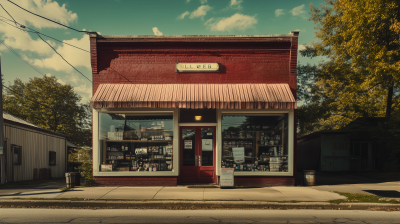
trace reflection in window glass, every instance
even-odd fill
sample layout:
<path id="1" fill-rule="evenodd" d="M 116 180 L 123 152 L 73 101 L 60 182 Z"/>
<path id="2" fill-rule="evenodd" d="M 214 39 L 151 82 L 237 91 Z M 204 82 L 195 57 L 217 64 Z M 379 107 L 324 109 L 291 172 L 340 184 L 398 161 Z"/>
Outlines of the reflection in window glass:
<path id="1" fill-rule="evenodd" d="M 236 171 L 265 172 L 288 172 L 288 114 L 281 114 L 283 115 L 265 116 L 222 116 L 222 167 L 232 167 Z"/>
<path id="2" fill-rule="evenodd" d="M 172 114 L 168 115 L 141 116 L 128 114 L 117 114 L 99 113 L 99 132 L 101 159 L 100 171 L 158 172 L 159 171 L 173 171 L 173 144 L 173 118 Z"/>

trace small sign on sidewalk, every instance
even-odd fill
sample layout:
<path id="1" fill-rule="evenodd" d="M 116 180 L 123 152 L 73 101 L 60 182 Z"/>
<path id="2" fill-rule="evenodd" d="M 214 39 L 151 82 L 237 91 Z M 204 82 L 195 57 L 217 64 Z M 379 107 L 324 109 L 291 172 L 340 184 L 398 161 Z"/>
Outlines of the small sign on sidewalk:
<path id="1" fill-rule="evenodd" d="M 232 168 L 221 168 L 220 181 L 220 188 L 233 188 L 234 186 L 234 169 Z"/>

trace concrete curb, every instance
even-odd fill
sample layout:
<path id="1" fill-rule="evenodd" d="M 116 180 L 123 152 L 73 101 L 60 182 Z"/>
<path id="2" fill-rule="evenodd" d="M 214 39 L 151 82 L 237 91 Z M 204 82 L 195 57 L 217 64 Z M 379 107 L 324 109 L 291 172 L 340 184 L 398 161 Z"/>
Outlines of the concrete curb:
<path id="1" fill-rule="evenodd" d="M 0 207 L 13 207 L 36 208 L 41 207 L 64 208 L 87 208 L 92 209 L 96 208 L 100 209 L 117 208 L 124 209 L 128 208 L 145 209 L 313 209 L 348 210 L 367 210 L 376 209 L 380 210 L 385 209 L 391 209 L 400 210 L 400 204 L 370 203 L 349 203 L 333 204 L 325 202 L 308 202 L 290 203 L 268 202 L 240 201 L 114 201 L 92 200 L 77 201 L 69 200 L 0 200 Z"/>

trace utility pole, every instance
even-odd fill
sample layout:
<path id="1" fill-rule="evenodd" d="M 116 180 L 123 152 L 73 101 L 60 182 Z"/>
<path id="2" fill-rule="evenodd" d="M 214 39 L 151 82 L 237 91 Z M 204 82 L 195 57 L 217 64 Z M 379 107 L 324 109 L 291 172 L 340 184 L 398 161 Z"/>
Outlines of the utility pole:
<path id="1" fill-rule="evenodd" d="M 4 184 L 6 179 L 5 166 L 5 161 L 4 144 L 4 140 L 3 135 L 4 135 L 3 112 L 3 103 L 2 99 L 3 83 L 3 79 L 1 71 L 1 54 L 0 57 L 0 73 L 1 77 L 0 94 L 0 137 L 0 184 Z"/>

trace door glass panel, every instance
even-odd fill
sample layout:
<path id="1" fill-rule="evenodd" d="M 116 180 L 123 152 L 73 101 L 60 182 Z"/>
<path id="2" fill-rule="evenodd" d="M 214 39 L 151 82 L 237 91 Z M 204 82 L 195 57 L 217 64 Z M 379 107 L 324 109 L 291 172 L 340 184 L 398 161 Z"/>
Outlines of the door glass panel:
<path id="1" fill-rule="evenodd" d="M 201 148 L 201 152 L 202 160 L 201 158 L 202 163 L 201 166 L 213 166 L 213 153 L 214 147 L 213 149 L 214 143 L 214 138 L 213 140 L 214 134 L 213 129 L 211 128 L 201 128 L 201 137 L 202 141 Z"/>
<path id="2" fill-rule="evenodd" d="M 195 166 L 195 129 L 182 129 L 182 144 L 183 166 Z"/>

